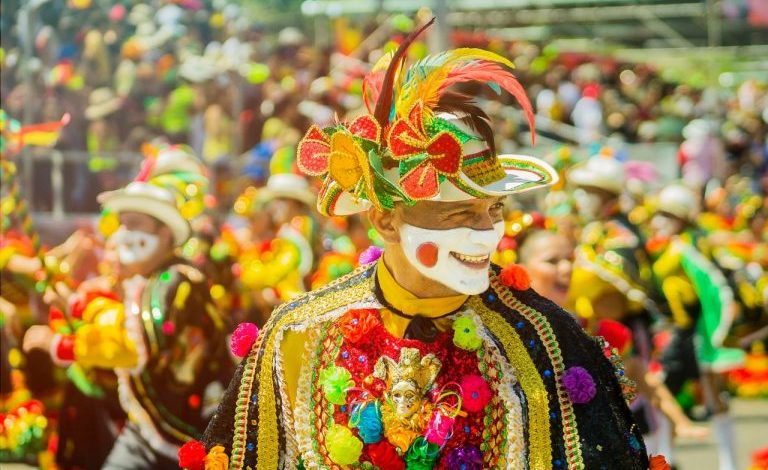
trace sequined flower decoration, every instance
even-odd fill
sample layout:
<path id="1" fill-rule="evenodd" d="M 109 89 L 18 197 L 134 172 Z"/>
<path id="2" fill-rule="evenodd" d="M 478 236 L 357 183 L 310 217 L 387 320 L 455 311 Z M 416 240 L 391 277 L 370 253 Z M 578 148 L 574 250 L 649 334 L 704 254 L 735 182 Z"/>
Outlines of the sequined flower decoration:
<path id="1" fill-rule="evenodd" d="M 470 351 L 474 351 L 478 349 L 482 346 L 482 340 L 477 332 L 477 324 L 471 316 L 467 315 L 459 316 L 454 322 L 453 327 L 454 332 L 453 341 L 456 346 L 462 349 Z"/>
<path id="2" fill-rule="evenodd" d="M 504 285 L 513 289 L 522 291 L 530 289 L 530 278 L 525 268 L 518 264 L 510 264 L 501 271 L 500 276 L 500 280 Z"/>
<path id="3" fill-rule="evenodd" d="M 366 451 L 371 461 L 371 463 L 381 469 L 396 470 L 405 470 L 406 466 L 404 461 L 399 455 L 393 445 L 383 439 L 380 442 L 366 446 Z"/>
<path id="4" fill-rule="evenodd" d="M 436 444 L 442 447 L 452 434 L 455 421 L 455 418 L 447 415 L 438 410 L 433 413 L 425 433 L 425 438 L 429 443 Z"/>
<path id="5" fill-rule="evenodd" d="M 462 392 L 462 408 L 470 412 L 478 412 L 483 410 L 489 402 L 492 396 L 490 388 L 485 380 L 480 375 L 467 375 L 461 378 L 460 384 Z"/>
<path id="6" fill-rule="evenodd" d="M 427 442 L 423 436 L 414 440 L 407 452 L 405 457 L 407 468 L 409 470 L 431 470 L 435 465 L 440 453 L 440 446 Z"/>
<path id="7" fill-rule="evenodd" d="M 229 464 L 229 460 L 227 455 L 224 450 L 224 446 L 214 446 L 209 452 L 205 459 L 205 470 L 227 470 Z"/>
<path id="8" fill-rule="evenodd" d="M 445 468 L 471 470 L 482 470 L 483 466 L 483 457 L 481 452 L 477 447 L 469 445 L 456 448 L 449 453 L 445 461 Z"/>
<path id="9" fill-rule="evenodd" d="M 587 370 L 582 367 L 575 366 L 568 369 L 563 373 L 562 380 L 563 385 L 570 398 L 573 403 L 582 404 L 587 403 L 593 399 L 596 393 L 596 386 L 593 378 Z"/>
<path id="10" fill-rule="evenodd" d="M 348 311 L 340 320 L 339 325 L 342 334 L 346 340 L 353 344 L 357 343 L 367 336 L 370 331 L 378 325 L 378 311 L 370 309 L 356 309 Z"/>
<path id="11" fill-rule="evenodd" d="M 668 463 L 663 455 L 656 455 L 650 457 L 650 463 L 649 470 L 671 470 L 670 464 Z"/>
<path id="12" fill-rule="evenodd" d="M 328 454 L 332 461 L 339 465 L 345 466 L 354 464 L 358 462 L 362 453 L 363 448 L 363 444 L 347 427 L 333 423 L 328 429 L 325 436 L 325 441 Z"/>
<path id="13" fill-rule="evenodd" d="M 356 406 L 350 417 L 350 426 L 357 428 L 358 434 L 365 444 L 371 444 L 379 442 L 382 438 L 383 426 L 381 418 L 381 414 L 378 403 L 370 403 Z"/>
<path id="14" fill-rule="evenodd" d="M 237 326 L 230 339 L 230 348 L 231 352 L 235 357 L 242 358 L 247 355 L 257 338 L 259 330 L 257 326 L 252 323 L 244 322 Z"/>
<path id="15" fill-rule="evenodd" d="M 178 455 L 179 467 L 189 470 L 203 470 L 205 465 L 206 453 L 205 445 L 198 441 L 194 440 L 185 443 L 178 451 Z"/>
<path id="16" fill-rule="evenodd" d="M 403 117 L 396 119 L 389 130 L 387 140 L 389 149 L 394 159 L 400 162 L 400 185 L 407 196 L 415 200 L 429 199 L 438 195 L 440 183 L 447 177 L 457 177 L 460 171 L 463 157 L 462 143 L 456 135 L 458 129 L 437 131 L 429 134 L 424 126 L 424 111 L 422 102 L 417 102 L 408 114 L 407 118 Z M 446 122 L 441 119 L 433 118 L 434 121 Z"/>
<path id="17" fill-rule="evenodd" d="M 355 386 L 355 384 L 351 377 L 351 373 L 345 368 L 331 365 L 320 372 L 320 383 L 327 401 L 336 405 L 343 405 L 346 403 L 347 391 Z"/>

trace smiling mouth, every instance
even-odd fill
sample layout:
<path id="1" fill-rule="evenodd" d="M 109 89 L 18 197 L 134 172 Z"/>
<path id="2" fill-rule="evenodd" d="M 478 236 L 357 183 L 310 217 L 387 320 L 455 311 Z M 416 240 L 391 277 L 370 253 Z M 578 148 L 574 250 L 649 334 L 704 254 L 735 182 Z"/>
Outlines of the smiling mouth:
<path id="1" fill-rule="evenodd" d="M 454 252 L 450 252 L 450 255 L 463 264 L 473 269 L 484 269 L 488 267 L 490 260 L 490 255 L 474 256 L 467 255 Z"/>

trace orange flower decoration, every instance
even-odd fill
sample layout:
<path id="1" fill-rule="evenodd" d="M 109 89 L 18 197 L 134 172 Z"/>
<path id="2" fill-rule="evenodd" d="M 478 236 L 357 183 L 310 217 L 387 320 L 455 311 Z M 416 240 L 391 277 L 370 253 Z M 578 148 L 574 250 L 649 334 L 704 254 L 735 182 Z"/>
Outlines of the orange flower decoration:
<path id="1" fill-rule="evenodd" d="M 374 328 L 378 325 L 378 314 L 377 310 L 369 309 L 358 309 L 351 310 L 346 314 L 342 318 L 340 322 L 340 329 L 345 339 L 352 343 L 358 343 Z"/>
<path id="2" fill-rule="evenodd" d="M 670 464 L 668 463 L 663 455 L 657 455 L 655 456 L 651 456 L 650 461 L 650 465 L 649 470 L 671 470 Z"/>

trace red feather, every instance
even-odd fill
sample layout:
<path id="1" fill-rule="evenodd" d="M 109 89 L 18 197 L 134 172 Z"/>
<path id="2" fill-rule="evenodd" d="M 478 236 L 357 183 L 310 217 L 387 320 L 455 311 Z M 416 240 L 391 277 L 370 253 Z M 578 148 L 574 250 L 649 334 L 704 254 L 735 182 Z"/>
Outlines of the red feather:
<path id="1" fill-rule="evenodd" d="M 481 62 L 473 62 L 449 72 L 448 76 L 440 87 L 439 92 L 441 95 L 452 85 L 469 81 L 475 81 L 484 83 L 493 82 L 499 85 L 503 89 L 514 96 L 524 111 L 527 121 L 531 131 L 532 143 L 535 144 L 535 118 L 531 103 L 523 87 L 517 80 L 513 74 L 498 64 L 483 61 Z"/>

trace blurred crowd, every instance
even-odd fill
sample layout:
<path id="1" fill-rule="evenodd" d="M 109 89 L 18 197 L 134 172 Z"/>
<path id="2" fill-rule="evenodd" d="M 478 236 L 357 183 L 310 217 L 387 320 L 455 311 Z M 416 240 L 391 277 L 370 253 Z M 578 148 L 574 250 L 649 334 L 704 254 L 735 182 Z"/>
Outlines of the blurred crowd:
<path id="1" fill-rule="evenodd" d="M 1 93 L 6 136 L 18 122 L 59 122 L 68 115 L 54 148 L 86 158 L 65 164 L 65 208 L 72 213 L 101 211 L 98 194 L 119 189 L 135 178 L 140 183 L 171 175 L 180 214 L 192 224 L 192 237 L 168 248 L 203 277 L 182 273 L 196 287 L 222 335 L 205 338 L 219 341 L 243 321 L 263 327 L 275 306 L 341 277 L 370 259 L 380 241 L 363 216 L 323 219 L 317 215 L 315 184 L 297 173 L 294 149 L 312 122 L 321 126 L 355 115 L 363 105 L 362 78 L 376 58 L 396 47 L 396 39 L 414 28 L 414 20 L 400 16 L 358 27 L 341 18 L 333 22 L 333 46 L 316 48 L 305 30 L 293 27 L 274 30 L 249 20 L 238 4 L 215 0 L 166 0 L 154 2 L 70 0 L 32 4 L 10 1 L 2 3 Z M 578 314 L 590 328 L 601 307 L 580 297 L 579 253 L 591 245 L 598 256 L 613 237 L 625 244 L 624 232 L 610 232 L 597 243 L 586 227 L 621 216 L 645 259 L 646 293 L 657 306 L 642 311 L 649 342 L 638 377 L 663 376 L 665 350 L 699 315 L 689 313 L 704 301 L 689 289 L 678 298 L 663 289 L 669 268 L 670 241 L 682 235 L 721 274 L 735 301 L 723 345 L 744 355 L 720 375 L 728 384 L 700 385 L 703 374 L 690 374 L 690 363 L 667 385 L 687 415 L 658 404 L 659 382 L 645 381 L 649 404 L 663 409 L 680 435 L 700 436 L 702 431 L 689 421 L 726 413 L 727 407 L 702 390 L 723 389 L 749 397 L 768 396 L 768 368 L 764 349 L 768 326 L 768 82 L 746 81 L 733 89 L 667 84 L 651 64 L 624 64 L 607 57 L 564 52 L 542 44 L 502 41 L 479 34 L 452 33 L 457 45 L 480 46 L 512 58 L 543 125 L 539 136 L 565 142 L 546 157 L 561 174 L 561 185 L 544 197 L 508 200 L 505 237 L 495 257 L 498 264 L 522 263 L 529 271 L 534 288 Z M 77 422 L 61 384 L 72 382 L 86 399 L 106 403 L 98 416 L 83 418 L 108 423 L 107 434 L 126 419 L 115 398 L 116 380 L 108 374 L 110 361 L 95 363 L 103 373 L 53 367 L 49 354 L 52 339 L 38 325 L 65 338 L 76 334 L 83 316 L 72 322 L 73 305 L 102 280 L 121 278 L 118 234 L 126 223 L 106 205 L 95 225 L 79 229 L 60 247 L 43 248 L 33 226 L 24 194 L 33 193 L 39 209 L 47 209 L 48 163 L 35 162 L 34 188 L 19 188 L 18 153 L 6 148 L 3 157 L 3 234 L 1 246 L 3 322 L 3 413 L 17 420 L 19 428 L 0 421 L 0 461 L 27 460 L 49 468 L 99 468 L 107 453 L 78 460 L 81 441 L 62 430 L 70 448 L 51 438 L 56 427 Z M 489 105 L 499 152 L 514 153 L 529 145 L 529 130 L 507 106 Z M 652 163 L 635 162 L 623 143 L 666 142 L 677 147 L 676 175 L 661 175 Z M 589 164 L 617 169 L 600 180 L 579 180 L 572 171 Z M 622 304 L 613 320 L 634 324 L 634 307 Z M 569 125 L 578 139 L 565 139 L 549 123 Z M 194 409 L 201 408 L 202 391 L 182 396 Z M 684 192 L 662 193 L 670 179 L 680 179 Z M 176 325 L 166 322 L 158 326 L 161 335 L 174 336 Z M 33 27 L 27 30 L 16 20 L 25 8 Z M 426 43 L 412 47 L 413 60 L 426 54 Z M 166 296 L 179 312 L 187 308 L 184 300 Z M 165 157 L 174 171 L 157 169 Z M 660 429 L 649 417 L 648 432 Z M 12 415 L 21 404 L 27 412 Z M 536 232 L 559 237 L 555 242 Z"/>

